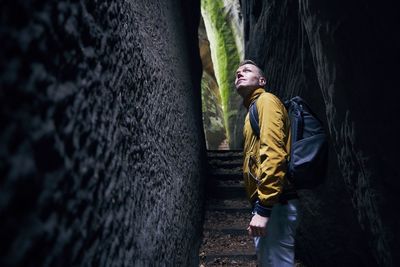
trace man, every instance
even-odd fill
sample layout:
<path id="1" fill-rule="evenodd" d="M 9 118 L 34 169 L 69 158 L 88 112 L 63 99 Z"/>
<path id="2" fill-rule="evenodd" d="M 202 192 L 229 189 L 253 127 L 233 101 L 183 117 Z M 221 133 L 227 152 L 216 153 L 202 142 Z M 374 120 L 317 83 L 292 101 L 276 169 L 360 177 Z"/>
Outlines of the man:
<path id="1" fill-rule="evenodd" d="M 259 117 L 260 133 L 259 138 L 254 134 L 249 119 L 249 113 L 246 117 L 243 131 L 244 137 L 244 158 L 243 169 L 245 185 L 248 197 L 254 207 L 253 216 L 248 227 L 249 234 L 254 237 L 259 266 L 270 266 L 279 267 L 294 266 L 294 240 L 297 223 L 297 209 L 298 203 L 296 191 L 293 186 L 286 178 L 287 164 L 290 153 L 290 121 L 286 109 L 280 100 L 272 94 L 265 91 L 266 80 L 262 71 L 253 61 L 246 60 L 239 64 L 236 74 L 235 85 L 238 92 L 244 100 L 244 104 L 247 109 L 252 105 L 256 105 Z"/>

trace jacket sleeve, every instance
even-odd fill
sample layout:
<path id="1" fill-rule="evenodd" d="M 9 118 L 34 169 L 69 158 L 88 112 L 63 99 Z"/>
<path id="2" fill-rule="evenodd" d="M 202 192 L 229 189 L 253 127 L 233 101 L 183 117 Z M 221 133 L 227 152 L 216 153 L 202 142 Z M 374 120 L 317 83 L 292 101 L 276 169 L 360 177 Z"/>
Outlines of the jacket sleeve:
<path id="1" fill-rule="evenodd" d="M 265 94 L 264 96 L 259 98 L 257 102 L 257 109 L 259 113 L 260 131 L 260 147 L 259 151 L 260 157 L 260 179 L 261 183 L 258 188 L 258 201 L 255 208 L 258 213 L 263 216 L 269 217 L 273 205 L 278 202 L 281 193 L 283 188 L 285 175 L 287 170 L 287 158 L 288 154 L 286 150 L 286 142 L 287 138 L 285 128 L 286 127 L 285 123 L 287 114 L 283 105 L 278 98 L 271 94 Z"/>

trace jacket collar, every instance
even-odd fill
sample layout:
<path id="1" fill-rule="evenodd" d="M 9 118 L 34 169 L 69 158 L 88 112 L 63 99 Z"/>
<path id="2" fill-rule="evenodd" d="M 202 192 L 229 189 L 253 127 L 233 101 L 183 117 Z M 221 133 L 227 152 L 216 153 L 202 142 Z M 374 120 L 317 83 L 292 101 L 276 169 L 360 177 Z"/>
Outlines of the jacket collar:
<path id="1" fill-rule="evenodd" d="M 243 105 L 248 109 L 252 102 L 254 102 L 261 94 L 265 92 L 265 89 L 263 88 L 260 88 L 256 89 L 245 98 L 243 102 Z"/>

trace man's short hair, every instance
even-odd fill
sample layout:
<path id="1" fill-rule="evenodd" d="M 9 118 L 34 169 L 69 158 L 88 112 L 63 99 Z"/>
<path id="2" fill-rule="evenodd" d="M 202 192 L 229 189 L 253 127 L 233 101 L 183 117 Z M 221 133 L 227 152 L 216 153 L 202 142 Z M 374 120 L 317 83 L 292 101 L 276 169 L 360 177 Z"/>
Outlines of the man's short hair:
<path id="1" fill-rule="evenodd" d="M 262 70 L 254 61 L 247 59 L 244 60 L 240 62 L 238 67 L 240 67 L 244 65 L 249 64 L 253 65 L 257 67 L 260 75 L 261 76 L 265 78 L 264 72 Z"/>

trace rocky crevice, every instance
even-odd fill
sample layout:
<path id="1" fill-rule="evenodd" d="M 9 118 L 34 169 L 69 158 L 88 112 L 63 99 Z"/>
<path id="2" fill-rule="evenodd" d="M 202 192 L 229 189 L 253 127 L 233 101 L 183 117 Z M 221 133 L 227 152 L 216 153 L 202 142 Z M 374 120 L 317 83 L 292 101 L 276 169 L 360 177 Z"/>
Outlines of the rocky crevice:
<path id="1" fill-rule="evenodd" d="M 246 57 L 254 60 L 262 66 L 267 76 L 268 89 L 284 99 L 294 95 L 300 95 L 307 100 L 325 122 L 330 135 L 331 147 L 329 174 L 323 186 L 310 192 L 301 192 L 305 209 L 304 222 L 299 230 L 299 250 L 309 266 L 334 266 L 338 264 L 342 266 L 396 266 L 399 260 L 396 253 L 398 249 L 398 220 L 388 208 L 397 198 L 392 188 L 398 184 L 398 174 L 395 170 L 394 154 L 399 146 L 387 140 L 396 140 L 394 135 L 398 127 L 388 121 L 394 121 L 397 82 L 394 73 L 398 66 L 394 59 L 399 58 L 398 46 L 400 41 L 395 35 L 399 25 L 392 6 L 385 6 L 369 1 L 361 3 L 346 3 L 342 1 L 327 4 L 309 0 L 300 2 L 280 1 L 266 1 L 261 4 L 256 1 L 242 1 L 245 27 Z M 331 228 L 336 233 L 348 233 L 339 238 L 322 234 Z M 333 245 L 329 251 L 318 248 L 319 244 L 327 242 Z M 310 251 L 320 251 L 312 256 Z"/>
<path id="2" fill-rule="evenodd" d="M 198 263 L 203 196 L 202 174 L 205 150 L 201 119 L 200 90 L 201 71 L 197 43 L 197 31 L 200 14 L 199 2 L 175 1 L 77 1 L 46 1 L 40 2 L 18 1 L 5 1 L 1 16 L 0 88 L 2 130 L 0 136 L 0 167 L 1 179 L 0 194 L 1 236 L 0 266 L 145 266 L 162 262 L 167 265 L 188 266 Z"/>

